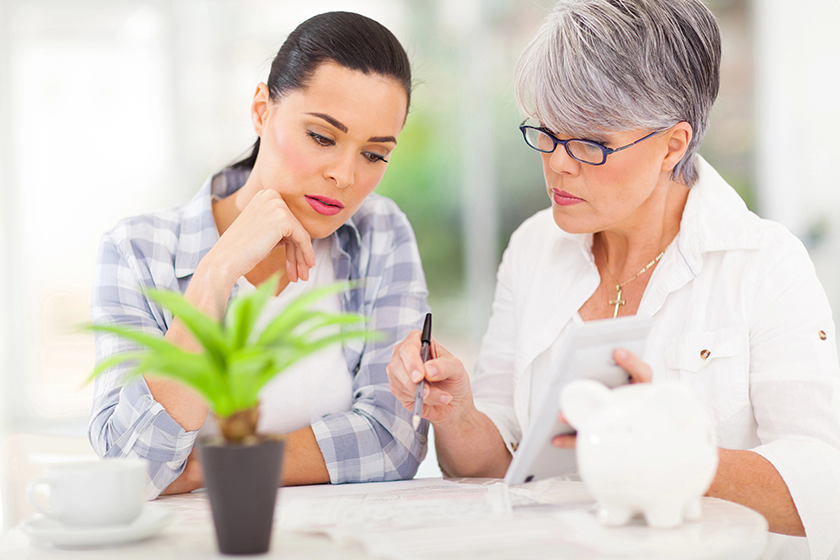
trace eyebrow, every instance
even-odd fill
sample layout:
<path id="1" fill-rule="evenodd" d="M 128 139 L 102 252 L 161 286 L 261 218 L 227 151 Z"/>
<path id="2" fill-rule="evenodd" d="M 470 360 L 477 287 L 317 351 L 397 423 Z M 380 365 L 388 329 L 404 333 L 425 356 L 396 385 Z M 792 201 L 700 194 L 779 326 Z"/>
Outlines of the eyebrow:
<path id="1" fill-rule="evenodd" d="M 321 113 L 309 112 L 308 115 L 314 116 L 324 120 L 345 134 L 349 131 L 348 127 L 330 115 Z M 396 144 L 396 139 L 392 136 L 376 136 L 368 139 L 368 142 L 378 142 L 376 143 L 390 142 Z"/>

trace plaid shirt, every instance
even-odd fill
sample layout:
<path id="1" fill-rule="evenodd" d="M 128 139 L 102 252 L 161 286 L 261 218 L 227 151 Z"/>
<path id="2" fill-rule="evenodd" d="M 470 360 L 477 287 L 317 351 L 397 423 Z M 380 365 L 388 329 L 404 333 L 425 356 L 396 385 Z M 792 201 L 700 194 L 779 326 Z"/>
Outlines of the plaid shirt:
<path id="1" fill-rule="evenodd" d="M 419 328 L 428 309 L 426 284 L 414 234 L 408 221 L 393 201 L 372 193 L 356 213 L 334 233 L 332 254 L 336 280 L 366 279 L 363 287 L 341 294 L 342 310 L 367 316 L 369 326 L 386 334 L 380 342 L 350 341 L 343 345 L 349 371 L 354 375 L 352 408 L 349 412 L 327 415 L 311 424 L 333 483 L 383 481 L 412 478 L 425 454 L 428 425 L 424 420 L 419 433 L 412 429 L 411 414 L 391 394 L 385 368 L 392 356 L 394 343 L 404 339 L 410 329 Z M 103 236 L 96 268 L 91 313 L 94 324 L 125 324 L 163 337 L 172 321 L 172 313 L 147 299 L 140 287 L 175 290 L 184 293 L 200 260 L 219 239 L 211 207 L 212 195 L 224 198 L 243 186 L 249 171 L 227 169 L 210 178 L 188 205 L 125 219 Z M 126 383 L 125 376 L 130 366 L 121 365 L 97 378 L 88 436 L 99 457 L 146 458 L 150 463 L 151 484 L 147 495 L 154 498 L 182 473 L 198 431 L 186 432 L 153 397 L 141 375 Z M 96 363 L 133 348 L 131 343 L 109 334 L 96 334 Z"/>

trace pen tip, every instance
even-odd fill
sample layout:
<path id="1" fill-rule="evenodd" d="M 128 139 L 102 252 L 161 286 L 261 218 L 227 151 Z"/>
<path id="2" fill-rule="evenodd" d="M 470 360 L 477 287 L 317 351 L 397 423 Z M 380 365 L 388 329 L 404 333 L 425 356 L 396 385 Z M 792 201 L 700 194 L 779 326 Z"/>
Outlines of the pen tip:
<path id="1" fill-rule="evenodd" d="M 413 426 L 414 430 L 417 430 L 419 426 L 421 421 L 421 417 L 417 415 L 414 415 L 412 419 Z"/>

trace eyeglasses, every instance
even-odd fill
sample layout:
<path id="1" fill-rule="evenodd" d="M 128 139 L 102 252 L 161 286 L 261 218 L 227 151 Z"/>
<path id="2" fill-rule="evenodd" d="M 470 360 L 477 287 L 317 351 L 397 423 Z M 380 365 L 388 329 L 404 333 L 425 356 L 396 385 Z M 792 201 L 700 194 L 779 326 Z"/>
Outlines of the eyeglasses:
<path id="1" fill-rule="evenodd" d="M 560 140 L 556 138 L 544 128 L 525 125 L 525 120 L 519 127 L 528 146 L 542 153 L 553 153 L 558 144 L 563 146 L 570 157 L 580 162 L 592 165 L 603 165 L 608 155 L 631 147 L 661 132 L 655 131 L 632 143 L 615 149 L 611 149 L 592 141 L 581 139 Z"/>

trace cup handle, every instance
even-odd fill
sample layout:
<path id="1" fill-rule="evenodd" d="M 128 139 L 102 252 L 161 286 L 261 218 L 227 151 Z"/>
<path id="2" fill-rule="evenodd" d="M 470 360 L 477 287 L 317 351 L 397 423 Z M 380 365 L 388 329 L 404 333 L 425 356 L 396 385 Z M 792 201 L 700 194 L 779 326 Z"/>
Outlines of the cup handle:
<path id="1" fill-rule="evenodd" d="M 27 485 L 27 497 L 32 506 L 39 512 L 48 516 L 52 516 L 54 513 L 43 506 L 40 502 L 37 495 L 40 488 L 44 487 L 49 488 L 50 484 L 49 480 L 45 478 L 36 478 Z"/>

